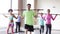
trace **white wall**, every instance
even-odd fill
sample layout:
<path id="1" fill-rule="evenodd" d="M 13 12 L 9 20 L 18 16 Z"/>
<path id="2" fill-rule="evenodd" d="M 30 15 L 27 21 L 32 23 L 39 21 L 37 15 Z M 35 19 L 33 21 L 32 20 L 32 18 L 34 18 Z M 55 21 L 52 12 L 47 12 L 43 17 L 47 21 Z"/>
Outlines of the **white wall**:
<path id="1" fill-rule="evenodd" d="M 3 14 L 9 15 L 6 13 L 8 13 L 8 9 L 10 9 L 10 0 L 0 0 L 0 28 L 4 28 L 7 27 L 9 23 L 9 19 L 4 17 Z M 13 0 L 13 3 L 12 8 L 14 9 L 18 9 L 18 3 L 17 5 L 18 1 L 19 0 Z M 13 11 L 13 13 L 17 13 L 19 11 Z M 16 20 L 15 19 L 15 21 L 16 21 Z"/>
<path id="2" fill-rule="evenodd" d="M 27 9 L 26 8 L 27 1 L 25 0 L 23 0 L 23 9 Z"/>
<path id="3" fill-rule="evenodd" d="M 34 9 L 34 0 L 23 0 L 23 9 L 27 9 L 27 4 L 31 4 L 31 6 L 32 4 L 31 9 Z"/>
<path id="4" fill-rule="evenodd" d="M 51 9 L 51 13 L 56 14 L 54 13 L 60 14 L 60 0 L 38 0 L 38 4 L 37 8 L 43 9 L 45 10 L 40 12 L 46 13 L 47 12 L 46 9 Z M 52 21 L 52 29 L 60 29 L 59 25 L 60 27 L 60 16 L 57 16 L 56 20 L 54 21 Z"/>

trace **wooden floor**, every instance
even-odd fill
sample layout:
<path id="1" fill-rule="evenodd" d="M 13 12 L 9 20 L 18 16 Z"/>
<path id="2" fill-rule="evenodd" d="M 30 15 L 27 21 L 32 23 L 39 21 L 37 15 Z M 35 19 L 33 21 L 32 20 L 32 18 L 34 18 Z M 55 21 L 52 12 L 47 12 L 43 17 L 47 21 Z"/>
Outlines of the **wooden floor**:
<path id="1" fill-rule="evenodd" d="M 53 33 L 51 34 L 60 34 L 60 31 L 55 30 L 51 32 Z M 40 34 L 39 31 L 40 30 L 36 30 L 31 34 Z M 0 31 L 0 34 L 6 34 L 6 31 Z M 25 32 L 21 32 L 19 33 L 13 33 L 16 34 L 25 34 Z M 29 33 L 28 32 L 28 34 L 29 34 Z M 44 34 L 45 34 L 45 33 L 44 32 Z"/>

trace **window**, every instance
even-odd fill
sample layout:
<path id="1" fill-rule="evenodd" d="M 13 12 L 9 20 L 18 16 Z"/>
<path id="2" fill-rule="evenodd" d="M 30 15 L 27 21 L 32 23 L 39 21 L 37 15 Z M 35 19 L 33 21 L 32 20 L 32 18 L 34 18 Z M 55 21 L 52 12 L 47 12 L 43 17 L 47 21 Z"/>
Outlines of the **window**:
<path id="1" fill-rule="evenodd" d="M 8 9 L 10 8 L 10 0 L 0 0 L 0 28 L 5 27 L 8 25 L 8 19 L 3 16 L 3 13 L 6 14 L 8 13 Z"/>
<path id="2" fill-rule="evenodd" d="M 8 12 L 8 11 L 11 7 L 11 0 L 0 0 L 0 28 L 2 28 L 7 27 L 9 23 L 9 19 L 4 17 L 3 14 L 4 14 L 9 15 L 7 14 Z M 15 13 L 19 12 L 14 10 L 17 9 L 18 9 L 18 0 L 12 0 L 12 9 L 15 11 L 13 13 L 17 14 Z"/>

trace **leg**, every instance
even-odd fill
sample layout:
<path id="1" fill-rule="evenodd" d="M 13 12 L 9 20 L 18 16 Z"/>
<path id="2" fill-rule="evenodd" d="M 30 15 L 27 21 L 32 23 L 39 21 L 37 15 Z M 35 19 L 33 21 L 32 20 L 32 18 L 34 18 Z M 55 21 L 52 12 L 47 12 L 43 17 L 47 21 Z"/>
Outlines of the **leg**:
<path id="1" fill-rule="evenodd" d="M 18 28 L 19 33 L 20 31 L 20 23 L 19 21 Z"/>
<path id="2" fill-rule="evenodd" d="M 40 29 L 40 34 L 41 34 L 41 27 Z"/>
<path id="3" fill-rule="evenodd" d="M 17 33 L 17 29 L 18 25 L 17 27 L 17 21 L 16 23 L 16 28 L 15 32 Z"/>
<path id="4" fill-rule="evenodd" d="M 7 34 L 8 34 L 10 26 L 10 24 L 8 25 Z"/>
<path id="5" fill-rule="evenodd" d="M 44 26 L 42 26 L 42 33 L 44 33 Z"/>
<path id="6" fill-rule="evenodd" d="M 15 27 L 12 27 L 11 30 L 12 30 L 12 34 L 14 34 L 14 30 L 12 29 Z"/>
<path id="7" fill-rule="evenodd" d="M 26 28 L 25 34 L 28 34 L 28 30 Z"/>
<path id="8" fill-rule="evenodd" d="M 12 34 L 14 34 L 14 24 L 12 22 L 11 27 Z"/>
<path id="9" fill-rule="evenodd" d="M 40 29 L 40 34 L 41 34 L 41 27 Z"/>
<path id="10" fill-rule="evenodd" d="M 29 33 L 32 34 L 32 32 Z"/>
<path id="11" fill-rule="evenodd" d="M 46 25 L 46 34 L 48 34 L 48 25 Z"/>
<path id="12" fill-rule="evenodd" d="M 51 23 L 49 26 L 49 34 L 51 34 Z"/>
<path id="13" fill-rule="evenodd" d="M 31 33 L 29 34 L 33 34 L 32 33 L 34 30 L 33 26 L 29 25 L 29 29 L 27 30 Z"/>
<path id="14" fill-rule="evenodd" d="M 26 28 L 25 34 L 29 34 L 27 33 L 28 31 L 28 27 L 29 27 L 26 23 L 25 25 L 25 30 Z"/>

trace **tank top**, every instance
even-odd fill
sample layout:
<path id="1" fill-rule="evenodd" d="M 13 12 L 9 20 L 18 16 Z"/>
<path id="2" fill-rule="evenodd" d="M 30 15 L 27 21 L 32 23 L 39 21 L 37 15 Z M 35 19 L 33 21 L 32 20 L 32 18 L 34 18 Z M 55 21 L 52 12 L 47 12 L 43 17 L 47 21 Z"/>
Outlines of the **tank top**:
<path id="1" fill-rule="evenodd" d="M 44 26 L 44 19 L 41 17 L 39 17 L 38 20 L 39 24 Z"/>
<path id="2" fill-rule="evenodd" d="M 13 16 L 11 14 L 9 17 L 9 20 L 13 20 Z"/>

